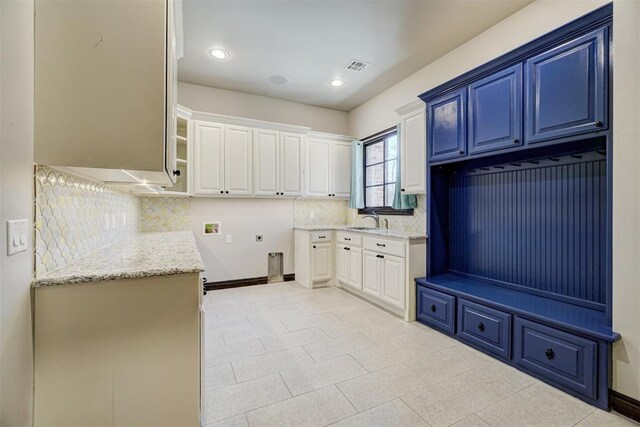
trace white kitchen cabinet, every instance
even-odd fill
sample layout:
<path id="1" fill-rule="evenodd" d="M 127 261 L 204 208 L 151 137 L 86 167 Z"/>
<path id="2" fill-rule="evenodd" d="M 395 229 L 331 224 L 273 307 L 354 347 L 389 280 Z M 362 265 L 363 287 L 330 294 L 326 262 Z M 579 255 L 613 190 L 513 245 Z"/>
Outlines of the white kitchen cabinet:
<path id="1" fill-rule="evenodd" d="M 293 196 L 297 197 L 302 195 L 302 176 L 303 160 L 302 160 L 304 141 L 304 136 L 300 134 L 280 132 L 279 159 L 279 191 L 281 196 Z"/>
<path id="2" fill-rule="evenodd" d="M 194 186 L 193 193 L 199 195 L 219 195 L 224 193 L 225 167 L 224 125 L 215 124 L 206 122 L 196 122 L 193 124 L 194 136 L 194 157 L 193 161 L 194 167 Z"/>
<path id="3" fill-rule="evenodd" d="M 341 139 L 331 138 L 328 134 L 310 133 L 307 141 L 305 179 L 305 196 L 312 197 L 349 198 L 350 194 L 351 170 L 351 147 L 347 137 Z"/>
<path id="4" fill-rule="evenodd" d="M 304 287 L 310 289 L 332 285 L 334 273 L 333 258 L 333 232 L 330 230 L 320 230 L 312 231 L 301 229 L 295 229 L 294 233 L 295 249 L 294 259 L 295 269 L 295 280 Z"/>
<path id="5" fill-rule="evenodd" d="M 350 198 L 351 173 L 351 148 L 350 144 L 340 143 L 334 143 L 331 147 L 331 175 L 332 197 L 345 198 Z"/>
<path id="6" fill-rule="evenodd" d="M 194 172 L 194 183 L 193 194 L 214 196 L 229 195 L 235 195 L 244 196 L 252 194 L 252 130 L 246 127 L 225 125 L 198 121 L 193 124 L 194 134 Z"/>
<path id="7" fill-rule="evenodd" d="M 332 249 L 331 251 L 332 243 L 315 243 L 312 245 L 311 258 L 311 263 L 312 279 L 314 282 L 318 282 L 331 280 L 332 276 L 332 265 L 331 258 Z"/>
<path id="8" fill-rule="evenodd" d="M 350 260 L 348 248 L 349 247 L 338 244 L 336 246 L 336 278 L 338 282 L 345 283 L 349 283 L 349 276 Z"/>
<path id="9" fill-rule="evenodd" d="M 387 303 L 401 310 L 405 309 L 405 259 L 389 255 L 381 255 L 380 262 L 382 265 L 382 300 Z"/>
<path id="10" fill-rule="evenodd" d="M 253 155 L 254 159 L 254 195 L 261 196 L 275 196 L 296 197 L 302 195 L 302 155 L 304 136 L 300 134 L 257 129 L 253 131 L 254 145 Z"/>
<path id="11" fill-rule="evenodd" d="M 421 194 L 426 192 L 426 121 L 425 104 L 421 101 L 416 101 L 395 111 L 401 116 L 400 123 L 400 153 L 401 191 L 405 194 Z"/>
<path id="12" fill-rule="evenodd" d="M 247 127 L 226 125 L 225 128 L 225 153 L 224 157 L 225 165 L 225 195 L 252 195 L 252 129 Z"/>
<path id="13" fill-rule="evenodd" d="M 306 167 L 306 172 L 305 181 L 306 187 L 305 195 L 313 197 L 331 197 L 330 177 L 331 143 L 327 141 L 308 139 L 307 144 Z"/>
<path id="14" fill-rule="evenodd" d="M 381 289 L 382 285 L 381 268 L 379 254 L 371 251 L 365 250 L 363 253 L 363 268 L 364 272 L 363 283 L 363 292 L 364 292 L 377 298 L 381 298 Z"/>
<path id="15" fill-rule="evenodd" d="M 35 163 L 63 168 L 75 173 L 105 181 L 138 184 L 142 182 L 170 186 L 176 179 L 175 132 L 176 42 L 174 6 L 182 2 L 164 1 L 35 1 L 35 72 L 34 153 Z"/>
<path id="16" fill-rule="evenodd" d="M 351 245 L 343 245 L 338 243 L 336 246 L 336 280 L 341 283 L 362 292 L 362 249 Z"/>

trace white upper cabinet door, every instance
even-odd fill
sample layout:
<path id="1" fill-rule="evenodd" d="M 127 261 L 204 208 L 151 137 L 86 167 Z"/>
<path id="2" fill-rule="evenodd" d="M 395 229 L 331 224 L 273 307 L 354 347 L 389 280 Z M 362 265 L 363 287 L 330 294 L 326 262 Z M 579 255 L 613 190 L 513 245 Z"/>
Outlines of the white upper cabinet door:
<path id="1" fill-rule="evenodd" d="M 265 130 L 259 130 L 257 129 L 253 131 L 253 142 L 254 150 L 253 163 L 254 167 L 253 172 L 253 185 L 254 195 L 269 196 L 275 197 L 280 193 L 278 172 L 279 166 L 279 135 L 277 131 Z"/>
<path id="2" fill-rule="evenodd" d="M 279 164 L 280 174 L 279 179 L 280 185 L 279 192 L 285 196 L 302 196 L 302 152 L 304 139 L 304 135 L 284 132 L 280 134 L 280 153 Z"/>
<path id="3" fill-rule="evenodd" d="M 381 271 L 379 254 L 365 250 L 363 257 L 363 292 L 376 297 L 381 298 Z"/>
<path id="4" fill-rule="evenodd" d="M 247 127 L 235 126 L 225 126 L 225 194 L 236 195 L 252 195 L 252 129 Z"/>
<path id="5" fill-rule="evenodd" d="M 401 186 L 403 194 L 420 194 L 426 192 L 426 117 L 424 106 L 418 110 L 401 117 L 400 128 L 400 148 Z"/>
<path id="6" fill-rule="evenodd" d="M 351 174 L 351 148 L 350 144 L 340 143 L 333 143 L 331 153 L 331 167 L 332 197 L 349 198 L 350 196 Z"/>
<path id="7" fill-rule="evenodd" d="M 336 246 L 336 278 L 340 283 L 345 284 L 349 284 L 349 251 L 347 246 L 341 245 L 338 243 Z"/>
<path id="8" fill-rule="evenodd" d="M 312 260 L 312 281 L 316 282 L 319 281 L 327 281 L 331 279 L 332 275 L 331 249 L 332 243 L 316 243 L 312 245 L 312 252 L 311 256 Z"/>
<path id="9" fill-rule="evenodd" d="M 193 192 L 197 195 L 219 195 L 224 192 L 224 168 L 225 164 L 224 159 L 224 126 L 205 122 L 197 122 L 193 124 L 194 134 L 194 185 Z"/>
<path id="10" fill-rule="evenodd" d="M 316 197 L 327 197 L 331 194 L 330 187 L 330 155 L 331 147 L 330 142 L 309 139 L 307 143 L 306 169 L 305 184 L 305 192 L 307 196 Z"/>
<path id="11" fill-rule="evenodd" d="M 382 262 L 382 300 L 388 304 L 400 309 L 404 311 L 405 305 L 405 259 L 388 255 L 383 255 Z"/>
<path id="12" fill-rule="evenodd" d="M 360 291 L 362 290 L 362 273 L 363 269 L 362 258 L 362 249 L 353 247 L 351 247 L 349 251 L 349 279 L 348 284 L 352 287 Z"/>

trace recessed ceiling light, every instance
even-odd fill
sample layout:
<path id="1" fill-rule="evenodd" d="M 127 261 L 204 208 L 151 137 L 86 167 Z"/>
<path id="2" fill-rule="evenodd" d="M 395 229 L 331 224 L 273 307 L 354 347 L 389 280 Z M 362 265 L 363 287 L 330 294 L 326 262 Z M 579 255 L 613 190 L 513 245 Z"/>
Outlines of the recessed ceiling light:
<path id="1" fill-rule="evenodd" d="M 210 55 L 215 58 L 218 59 L 228 59 L 230 56 L 229 52 L 223 49 L 219 48 L 215 48 L 210 50 Z"/>
<path id="2" fill-rule="evenodd" d="M 330 81 L 329 84 L 334 87 L 340 87 L 346 84 L 345 83 L 343 80 L 339 79 L 334 79 Z"/>
<path id="3" fill-rule="evenodd" d="M 281 75 L 272 75 L 268 78 L 270 82 L 280 85 L 288 83 L 289 79 L 285 76 Z"/>

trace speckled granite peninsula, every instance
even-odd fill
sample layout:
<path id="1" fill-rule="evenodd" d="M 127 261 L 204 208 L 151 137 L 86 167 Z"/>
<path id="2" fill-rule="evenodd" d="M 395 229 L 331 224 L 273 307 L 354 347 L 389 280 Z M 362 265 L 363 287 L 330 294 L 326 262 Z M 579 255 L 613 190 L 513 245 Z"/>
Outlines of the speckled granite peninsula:
<path id="1" fill-rule="evenodd" d="M 113 280 L 196 273 L 204 271 L 204 264 L 197 248 L 195 239 L 192 232 L 150 232 L 140 234 L 113 244 L 97 251 L 71 264 L 53 271 L 33 280 L 32 285 L 36 287 L 99 282 Z"/>

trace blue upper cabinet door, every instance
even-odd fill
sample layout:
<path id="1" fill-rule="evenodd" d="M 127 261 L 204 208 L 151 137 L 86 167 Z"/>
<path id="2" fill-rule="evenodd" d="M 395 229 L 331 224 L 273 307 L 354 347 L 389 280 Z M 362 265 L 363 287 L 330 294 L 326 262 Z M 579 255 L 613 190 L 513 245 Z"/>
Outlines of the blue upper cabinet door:
<path id="1" fill-rule="evenodd" d="M 608 60 L 608 28 L 603 28 L 587 34 L 528 60 L 526 64 L 525 74 L 526 98 L 525 105 L 526 127 L 526 143 L 533 143 L 545 140 L 604 129 L 608 127 L 606 75 Z"/>
<path id="2" fill-rule="evenodd" d="M 427 129 L 429 153 L 429 161 L 431 162 L 460 157 L 466 155 L 466 88 L 462 89 L 431 101 L 427 103 L 428 120 Z"/>
<path id="3" fill-rule="evenodd" d="M 491 75 L 473 83 L 469 87 L 469 153 L 474 154 L 514 146 L 522 145 L 522 64 L 514 66 Z"/>

